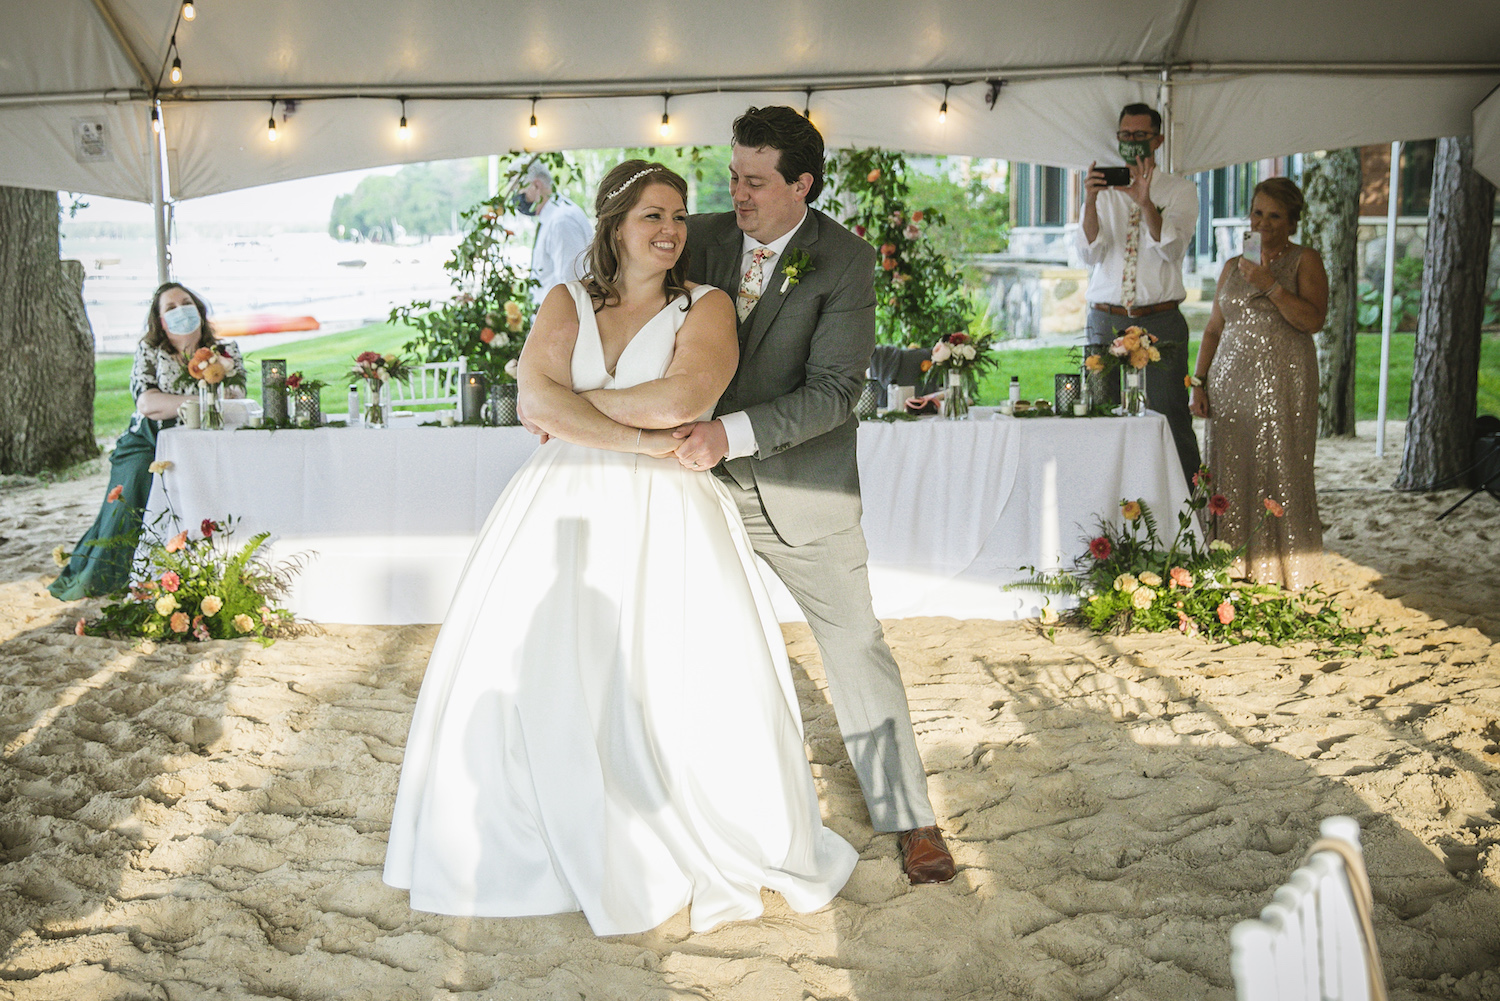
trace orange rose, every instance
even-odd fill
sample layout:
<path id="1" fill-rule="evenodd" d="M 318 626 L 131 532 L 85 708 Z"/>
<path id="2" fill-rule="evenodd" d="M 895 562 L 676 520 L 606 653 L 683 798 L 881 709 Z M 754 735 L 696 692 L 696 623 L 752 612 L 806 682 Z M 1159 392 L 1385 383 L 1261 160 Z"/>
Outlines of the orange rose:
<path id="1" fill-rule="evenodd" d="M 221 363 L 216 360 L 208 363 L 203 369 L 202 380 L 211 385 L 216 385 L 222 382 L 226 374 L 224 367 Z"/>
<path id="2" fill-rule="evenodd" d="M 929 358 L 921 362 L 920 369 L 923 373 L 929 372 L 932 367 L 932 362 Z"/>
<path id="3" fill-rule="evenodd" d="M 480 339 L 483 343 L 488 344 L 494 340 L 495 334 L 493 330 L 489 327 L 484 327 L 480 333 Z"/>
<path id="4" fill-rule="evenodd" d="M 115 485 L 107 496 L 107 502 L 116 502 L 123 496 L 123 485 Z"/>
<path id="5" fill-rule="evenodd" d="M 887 257 L 882 260 L 882 268 L 887 271 L 892 271 L 896 268 L 897 264 L 896 260 L 891 257 Z"/>
<path id="6" fill-rule="evenodd" d="M 1144 368 L 1151 360 L 1148 351 L 1143 348 L 1137 347 L 1130 351 L 1129 362 L 1133 368 L 1140 369 Z"/>
<path id="7" fill-rule="evenodd" d="M 1098 373 L 1103 371 L 1105 366 L 1103 357 L 1096 354 L 1088 356 L 1085 360 L 1085 368 L 1092 372 Z"/>
<path id="8" fill-rule="evenodd" d="M 188 363 L 188 374 L 195 379 L 201 379 L 206 365 L 213 360 L 213 351 L 209 348 L 205 347 L 197 349 Z"/>
<path id="9" fill-rule="evenodd" d="M 867 182 L 872 184 L 879 180 L 882 171 L 878 168 L 874 168 L 867 175 Z"/>

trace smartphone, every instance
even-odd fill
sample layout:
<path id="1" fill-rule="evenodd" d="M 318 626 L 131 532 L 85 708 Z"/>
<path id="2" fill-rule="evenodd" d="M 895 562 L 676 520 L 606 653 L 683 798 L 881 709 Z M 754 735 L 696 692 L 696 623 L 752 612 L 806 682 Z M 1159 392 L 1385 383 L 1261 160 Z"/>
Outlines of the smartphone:
<path id="1" fill-rule="evenodd" d="M 1107 186 L 1129 186 L 1132 182 L 1129 166 L 1121 166 L 1117 167 L 1107 166 L 1095 168 L 1102 176 Z"/>
<path id="2" fill-rule="evenodd" d="M 1259 265 L 1262 260 L 1262 236 L 1258 231 L 1245 234 L 1243 254 L 1244 258 L 1252 263 Z"/>

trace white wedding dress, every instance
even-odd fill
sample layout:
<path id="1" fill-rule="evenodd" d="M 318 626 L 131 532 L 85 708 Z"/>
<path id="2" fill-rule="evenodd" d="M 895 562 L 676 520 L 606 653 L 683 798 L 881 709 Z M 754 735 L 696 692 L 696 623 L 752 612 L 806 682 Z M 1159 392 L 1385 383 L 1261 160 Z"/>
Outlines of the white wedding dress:
<path id="1" fill-rule="evenodd" d="M 582 910 L 599 936 L 653 929 L 690 903 L 693 931 L 762 914 L 761 887 L 777 890 L 798 912 L 817 910 L 838 894 L 858 859 L 850 845 L 823 825 L 803 741 L 801 717 L 780 630 L 733 502 L 711 473 L 687 471 L 676 461 L 590 448 L 554 439 L 542 445 L 510 481 L 476 540 L 428 664 L 407 742 L 383 875 L 387 884 L 408 889 L 416 910 L 471 916 L 539 915 Z M 607 372 L 590 299 L 577 282 L 569 284 L 581 323 L 571 363 L 574 390 L 631 387 L 663 376 L 685 315 L 681 300 L 667 305 L 626 346 L 612 376 Z"/>

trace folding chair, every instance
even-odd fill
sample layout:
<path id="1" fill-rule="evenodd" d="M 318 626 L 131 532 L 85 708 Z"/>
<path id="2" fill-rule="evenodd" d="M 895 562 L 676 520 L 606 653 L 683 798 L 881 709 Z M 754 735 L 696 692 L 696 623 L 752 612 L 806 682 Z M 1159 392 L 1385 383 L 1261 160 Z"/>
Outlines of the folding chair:
<path id="1" fill-rule="evenodd" d="M 410 378 L 404 383 L 393 380 L 387 383 L 388 403 L 393 406 L 432 405 L 450 404 L 457 408 L 460 403 L 460 394 L 467 360 L 462 357 L 454 361 L 426 363 L 413 366 Z"/>
<path id="2" fill-rule="evenodd" d="M 1231 970 L 1236 983 L 1238 1001 L 1386 1001 L 1386 987 L 1371 923 L 1372 897 L 1360 847 L 1358 822 L 1348 817 L 1329 817 L 1320 824 L 1321 838 L 1311 846 L 1303 865 L 1277 890 L 1259 918 L 1240 922 L 1231 932 Z"/>

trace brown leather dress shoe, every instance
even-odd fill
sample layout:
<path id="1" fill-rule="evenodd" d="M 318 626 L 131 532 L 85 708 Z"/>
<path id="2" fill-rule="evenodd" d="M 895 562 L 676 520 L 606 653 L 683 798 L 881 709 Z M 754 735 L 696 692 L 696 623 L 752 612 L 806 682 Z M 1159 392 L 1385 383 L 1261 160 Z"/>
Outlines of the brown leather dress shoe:
<path id="1" fill-rule="evenodd" d="M 902 856 L 904 870 L 912 884 L 936 884 L 947 883 L 956 877 L 955 864 L 938 827 L 930 826 L 902 832 L 898 835 L 898 843 Z"/>

